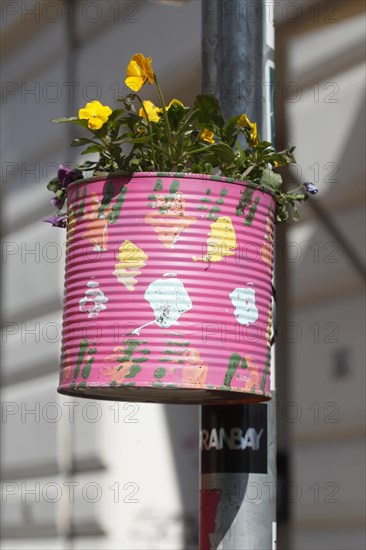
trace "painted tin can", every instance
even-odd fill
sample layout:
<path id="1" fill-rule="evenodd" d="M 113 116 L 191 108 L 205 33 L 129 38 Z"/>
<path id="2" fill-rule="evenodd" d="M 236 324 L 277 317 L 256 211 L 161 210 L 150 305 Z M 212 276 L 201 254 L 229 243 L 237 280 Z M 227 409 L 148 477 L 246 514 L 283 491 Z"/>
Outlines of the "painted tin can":
<path id="1" fill-rule="evenodd" d="M 129 177 L 117 175 L 103 179 L 93 178 L 72 183 L 67 189 L 69 214 L 68 219 L 61 376 L 58 392 L 81 397 L 140 402 L 222 404 L 265 401 L 270 398 L 270 354 L 272 291 L 272 260 L 275 200 L 267 190 L 256 189 L 248 182 L 195 174 L 137 173 Z"/>

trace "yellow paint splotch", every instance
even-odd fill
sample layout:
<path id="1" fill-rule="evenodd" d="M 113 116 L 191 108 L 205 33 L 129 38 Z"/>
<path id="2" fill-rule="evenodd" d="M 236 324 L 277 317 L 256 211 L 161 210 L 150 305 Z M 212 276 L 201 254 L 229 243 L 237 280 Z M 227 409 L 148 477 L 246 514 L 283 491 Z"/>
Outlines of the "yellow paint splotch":
<path id="1" fill-rule="evenodd" d="M 206 246 L 206 254 L 202 257 L 193 256 L 193 261 L 217 262 L 221 261 L 226 256 L 231 256 L 235 254 L 236 244 L 236 235 L 230 216 L 224 216 L 218 218 L 215 222 L 211 223 Z"/>
<path id="2" fill-rule="evenodd" d="M 115 269 L 113 274 L 118 280 L 121 283 L 130 291 L 134 291 L 137 283 L 137 277 L 141 274 L 141 270 L 146 264 L 148 256 L 145 252 L 130 240 L 125 240 L 119 248 L 119 252 L 117 256 L 118 263 L 115 264 Z"/>

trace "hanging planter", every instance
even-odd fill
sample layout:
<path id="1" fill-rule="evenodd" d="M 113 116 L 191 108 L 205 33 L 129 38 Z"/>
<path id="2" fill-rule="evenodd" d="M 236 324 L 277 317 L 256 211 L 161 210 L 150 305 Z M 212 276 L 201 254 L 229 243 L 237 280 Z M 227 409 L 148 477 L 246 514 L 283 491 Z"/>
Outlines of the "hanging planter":
<path id="1" fill-rule="evenodd" d="M 68 187 L 69 221 L 68 225 L 61 377 L 59 392 L 71 395 L 117 400 L 174 403 L 253 402 L 270 398 L 270 361 L 272 254 L 274 199 L 269 192 L 226 178 L 211 178 L 207 175 L 140 173 L 127 177 L 116 175 L 107 179 L 93 179 L 75 182 Z"/>
<path id="2" fill-rule="evenodd" d="M 74 117 L 53 120 L 78 125 L 89 131 L 89 137 L 76 138 L 71 146 L 86 146 L 82 154 L 97 153 L 99 158 L 71 169 L 61 166 L 56 177 L 47 186 L 55 195 L 52 201 L 60 212 L 46 220 L 57 226 L 67 226 L 67 247 L 61 376 L 59 392 L 70 395 L 114 400 L 174 403 L 233 403 L 262 401 L 270 398 L 270 359 L 273 226 L 288 219 L 290 207 L 297 218 L 296 204 L 318 190 L 310 182 L 304 184 L 300 192 L 282 190 L 282 176 L 274 171 L 294 161 L 292 148 L 277 152 L 269 142 L 259 140 L 256 124 L 243 114 L 224 120 L 217 99 L 208 93 L 196 97 L 193 110 L 175 98 L 166 106 L 150 59 L 135 53 L 127 68 L 126 85 L 136 92 L 146 83 L 155 84 L 160 98 L 161 108 L 133 93 L 119 100 L 124 107 L 114 110 L 96 101 L 90 102 Z M 84 171 L 91 171 L 95 177 L 83 179 Z"/>

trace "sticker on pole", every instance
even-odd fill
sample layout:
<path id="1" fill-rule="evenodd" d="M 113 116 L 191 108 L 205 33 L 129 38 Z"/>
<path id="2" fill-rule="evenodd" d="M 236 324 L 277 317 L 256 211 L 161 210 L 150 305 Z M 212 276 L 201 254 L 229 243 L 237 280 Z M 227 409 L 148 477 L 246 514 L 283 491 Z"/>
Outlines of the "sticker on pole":
<path id="1" fill-rule="evenodd" d="M 237 405 L 220 407 L 202 406 L 202 428 L 200 434 L 201 466 L 202 473 L 267 473 L 267 438 L 268 428 L 267 415 L 268 407 L 263 404 L 253 404 L 249 405 Z"/>

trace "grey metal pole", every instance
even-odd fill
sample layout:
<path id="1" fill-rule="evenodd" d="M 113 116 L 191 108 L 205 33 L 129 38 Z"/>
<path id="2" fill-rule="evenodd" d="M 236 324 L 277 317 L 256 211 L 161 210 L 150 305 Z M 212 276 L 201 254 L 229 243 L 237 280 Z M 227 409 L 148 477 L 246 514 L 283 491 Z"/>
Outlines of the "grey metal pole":
<path id="1" fill-rule="evenodd" d="M 274 404 L 261 404 L 218 406 L 203 406 L 201 410 L 201 432 L 224 429 L 226 433 L 235 428 L 242 431 L 244 444 L 239 449 L 229 449 L 224 446 L 221 450 L 201 446 L 200 505 L 200 550 L 270 550 L 276 547 L 276 418 Z M 224 2 L 219 0 L 202 0 L 202 91 L 213 93 L 219 99 L 225 118 L 245 112 L 252 121 L 256 121 L 262 138 L 273 140 L 273 113 L 271 96 L 274 66 L 273 58 L 274 46 L 270 38 L 273 19 L 271 2 L 262 0 L 232 0 Z M 273 379 L 271 390 L 274 396 L 275 387 Z"/>

